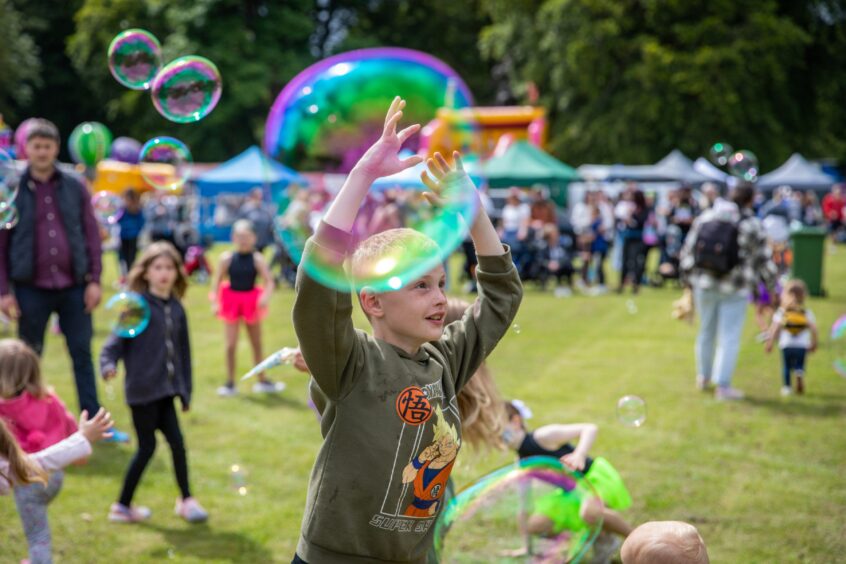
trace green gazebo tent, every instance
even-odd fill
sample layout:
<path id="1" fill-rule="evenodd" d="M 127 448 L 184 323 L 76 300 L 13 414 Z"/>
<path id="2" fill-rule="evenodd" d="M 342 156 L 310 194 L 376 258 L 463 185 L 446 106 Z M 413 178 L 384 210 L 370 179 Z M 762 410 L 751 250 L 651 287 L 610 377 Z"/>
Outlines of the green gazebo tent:
<path id="1" fill-rule="evenodd" d="M 483 175 L 491 188 L 503 188 L 513 186 L 531 186 L 535 184 L 543 184 L 549 187 L 552 199 L 559 205 L 566 206 L 567 202 L 567 188 L 570 182 L 581 180 L 578 172 L 573 168 L 563 163 L 527 141 L 515 141 L 502 156 L 490 158 L 483 166 Z"/>

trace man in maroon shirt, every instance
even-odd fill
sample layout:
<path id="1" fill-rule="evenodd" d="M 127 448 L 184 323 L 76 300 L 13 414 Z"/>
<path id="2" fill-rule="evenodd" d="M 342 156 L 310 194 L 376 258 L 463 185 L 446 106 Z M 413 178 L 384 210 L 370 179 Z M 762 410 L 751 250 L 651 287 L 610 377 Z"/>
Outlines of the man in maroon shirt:
<path id="1" fill-rule="evenodd" d="M 58 170 L 55 165 L 59 150 L 59 134 L 56 126 L 46 120 L 38 120 L 29 130 L 26 143 L 28 167 L 21 179 L 16 204 L 20 220 L 12 230 L 0 231 L 0 310 L 9 317 L 18 321 L 18 335 L 38 353 L 42 353 L 46 326 L 52 313 L 57 313 L 72 361 L 80 407 L 93 415 L 99 408 L 91 353 L 92 325 L 91 313 L 100 302 L 101 246 L 99 231 L 87 189 L 79 180 Z"/>

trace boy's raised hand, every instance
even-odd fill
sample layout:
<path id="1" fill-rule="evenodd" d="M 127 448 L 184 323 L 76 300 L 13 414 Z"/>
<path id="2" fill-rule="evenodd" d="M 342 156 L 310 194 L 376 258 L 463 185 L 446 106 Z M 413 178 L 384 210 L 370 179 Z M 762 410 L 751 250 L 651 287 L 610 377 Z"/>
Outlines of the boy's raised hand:
<path id="1" fill-rule="evenodd" d="M 382 136 L 368 150 L 359 161 L 355 167 L 374 179 L 395 174 L 422 162 L 423 158 L 416 155 L 401 160 L 398 155 L 402 144 L 421 128 L 417 123 L 397 132 L 397 126 L 403 115 L 402 110 L 405 106 L 405 101 L 397 95 L 392 102 L 386 116 Z"/>
<path id="2" fill-rule="evenodd" d="M 453 151 L 454 165 L 450 165 L 441 153 L 436 152 L 433 158 L 427 160 L 428 171 L 421 172 L 421 179 L 429 191 L 424 194 L 429 203 L 436 207 L 444 204 L 444 192 L 451 187 L 456 187 L 461 183 L 470 182 L 471 186 L 466 187 L 475 195 L 476 190 L 466 172 L 459 151 Z"/>

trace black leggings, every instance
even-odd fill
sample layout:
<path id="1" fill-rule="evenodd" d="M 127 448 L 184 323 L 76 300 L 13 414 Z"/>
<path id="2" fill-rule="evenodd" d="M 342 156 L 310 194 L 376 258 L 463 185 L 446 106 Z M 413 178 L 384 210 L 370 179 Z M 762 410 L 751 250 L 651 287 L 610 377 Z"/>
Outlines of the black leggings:
<path id="1" fill-rule="evenodd" d="M 621 287 L 626 281 L 627 277 L 631 277 L 632 285 L 636 286 L 640 285 L 644 273 L 646 248 L 642 241 L 639 239 L 625 239 L 623 245 L 623 257 L 622 270 L 620 276 L 620 281 Z"/>
<path id="2" fill-rule="evenodd" d="M 132 239 L 122 239 L 119 250 L 119 260 L 122 274 L 126 275 L 131 268 L 136 258 L 138 246 L 138 238 Z"/>
<path id="3" fill-rule="evenodd" d="M 126 474 L 119 502 L 125 506 L 130 506 L 134 494 L 144 470 L 154 454 L 156 446 L 155 430 L 160 430 L 170 445 L 176 477 L 183 499 L 191 496 L 189 486 L 186 452 L 181 431 L 179 425 L 173 397 L 168 397 L 142 405 L 130 406 L 134 426 L 138 440 L 138 449 L 130 464 Z"/>

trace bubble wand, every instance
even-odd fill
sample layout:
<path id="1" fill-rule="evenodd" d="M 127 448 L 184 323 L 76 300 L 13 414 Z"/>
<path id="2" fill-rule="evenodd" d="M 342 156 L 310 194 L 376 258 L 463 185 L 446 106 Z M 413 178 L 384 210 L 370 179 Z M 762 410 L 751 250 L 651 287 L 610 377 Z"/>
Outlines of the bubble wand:
<path id="1" fill-rule="evenodd" d="M 246 380 L 254 376 L 271 368 L 284 364 L 293 364 L 294 359 L 297 349 L 288 347 L 285 347 L 269 356 L 253 368 L 242 377 L 240 381 Z"/>

